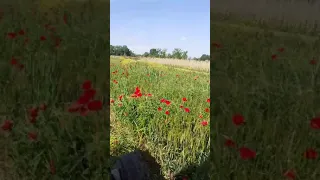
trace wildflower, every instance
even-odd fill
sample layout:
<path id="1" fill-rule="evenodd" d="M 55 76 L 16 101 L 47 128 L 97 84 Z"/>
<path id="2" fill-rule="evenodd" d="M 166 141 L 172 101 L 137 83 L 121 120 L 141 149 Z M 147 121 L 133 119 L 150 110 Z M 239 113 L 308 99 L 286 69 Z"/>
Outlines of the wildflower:
<path id="1" fill-rule="evenodd" d="M 165 110 L 165 114 L 168 115 L 171 113 L 167 110 L 166 112 Z"/>
<path id="2" fill-rule="evenodd" d="M 17 59 L 13 57 L 12 56 L 10 63 L 12 65 L 17 65 L 18 63 Z"/>
<path id="3" fill-rule="evenodd" d="M 93 99 L 96 93 L 96 90 L 92 89 L 88 89 L 90 90 L 86 90 L 84 93 L 84 96 L 86 96 L 90 99 Z"/>
<path id="4" fill-rule="evenodd" d="M 187 98 L 183 97 L 185 98 L 182 98 L 182 101 L 185 102 L 187 101 Z"/>
<path id="5" fill-rule="evenodd" d="M 17 33 L 20 35 L 24 35 L 25 33 L 25 31 L 23 30 L 21 30 Z"/>
<path id="6" fill-rule="evenodd" d="M 44 36 L 40 36 L 40 40 L 43 41 L 47 40 L 46 39 L 46 37 Z"/>
<path id="7" fill-rule="evenodd" d="M 209 97 L 206 101 L 206 102 L 210 103 L 210 99 Z"/>
<path id="8" fill-rule="evenodd" d="M 7 34 L 10 39 L 14 39 L 17 35 L 16 33 L 11 32 Z"/>
<path id="9" fill-rule="evenodd" d="M 232 118 L 233 124 L 237 125 L 235 126 L 243 125 L 244 123 L 244 117 L 242 115 L 238 114 L 234 115 Z"/>
<path id="10" fill-rule="evenodd" d="M 211 111 L 209 110 L 211 109 L 207 108 L 206 107 L 205 112 L 209 113 Z"/>
<path id="11" fill-rule="evenodd" d="M 320 129 L 320 117 L 315 117 L 317 118 L 313 118 L 310 122 L 310 124 L 311 128 L 316 129 Z"/>
<path id="12" fill-rule="evenodd" d="M 28 136 L 30 140 L 35 140 L 33 141 L 37 140 L 37 133 L 33 132 L 29 132 L 28 135 Z"/>
<path id="13" fill-rule="evenodd" d="M 84 106 L 81 106 L 79 110 L 81 116 L 87 116 L 87 115 L 89 111 L 89 109 Z"/>
<path id="14" fill-rule="evenodd" d="M 131 95 L 131 97 L 141 97 L 142 95 L 141 91 L 139 87 L 136 87 L 134 94 Z"/>
<path id="15" fill-rule="evenodd" d="M 188 108 L 184 108 L 185 112 L 189 113 L 190 111 L 190 109 Z"/>
<path id="16" fill-rule="evenodd" d="M 158 107 L 158 111 L 161 111 L 163 109 L 160 107 Z"/>
<path id="17" fill-rule="evenodd" d="M 89 101 L 88 105 L 87 105 L 89 110 L 92 111 L 96 111 L 101 110 L 103 105 L 101 101 L 97 100 L 95 100 L 90 102 Z"/>
<path id="18" fill-rule="evenodd" d="M 316 65 L 317 64 L 317 60 L 313 59 L 312 60 L 311 59 L 309 63 L 312 65 Z"/>
<path id="19" fill-rule="evenodd" d="M 31 108 L 29 111 L 30 116 L 35 118 L 36 117 L 38 116 L 39 109 L 37 108 Z"/>
<path id="20" fill-rule="evenodd" d="M 275 54 L 274 53 L 271 57 L 273 61 L 274 60 L 277 59 L 277 55 Z"/>
<path id="21" fill-rule="evenodd" d="M 92 88 L 92 82 L 89 80 L 87 80 L 83 82 L 82 87 L 83 90 L 88 90 Z"/>
<path id="22" fill-rule="evenodd" d="M 226 139 L 225 143 L 223 144 L 227 147 L 236 147 L 236 143 L 232 140 L 230 139 Z"/>
<path id="23" fill-rule="evenodd" d="M 318 154 L 314 149 L 310 148 L 306 150 L 304 154 L 304 157 L 308 159 L 316 159 L 318 156 Z"/>
<path id="24" fill-rule="evenodd" d="M 213 45 L 212 46 L 216 48 L 221 48 L 221 44 L 215 42 L 211 44 Z"/>
<path id="25" fill-rule="evenodd" d="M 245 147 L 241 147 L 239 150 L 241 159 L 246 160 L 251 159 L 256 157 L 256 152 L 250 149 Z"/>
<path id="26" fill-rule="evenodd" d="M 288 178 L 289 179 L 294 180 L 296 176 L 294 170 L 291 169 L 287 171 L 284 173 L 284 176 Z"/>
<path id="27" fill-rule="evenodd" d="M 5 120 L 1 127 L 3 129 L 1 130 L 7 131 L 11 131 L 13 126 L 13 122 L 10 120 Z"/>
<path id="28" fill-rule="evenodd" d="M 282 52 L 284 52 L 284 48 L 278 48 L 277 51 Z"/>
<path id="29" fill-rule="evenodd" d="M 202 127 L 203 126 L 207 126 L 208 125 L 208 121 L 204 120 L 201 122 Z"/>

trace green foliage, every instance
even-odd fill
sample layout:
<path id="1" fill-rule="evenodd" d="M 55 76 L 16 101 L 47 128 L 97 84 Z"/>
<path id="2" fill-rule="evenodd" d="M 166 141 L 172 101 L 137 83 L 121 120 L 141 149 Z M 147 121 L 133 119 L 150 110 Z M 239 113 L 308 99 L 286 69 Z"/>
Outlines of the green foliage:
<path id="1" fill-rule="evenodd" d="M 167 49 L 153 48 L 151 48 L 149 52 L 146 52 L 142 55 L 140 56 L 146 57 L 159 58 L 163 58 L 182 59 L 188 59 L 188 51 L 184 51 L 178 48 L 176 48 L 170 53 L 167 52 Z M 110 45 L 110 55 L 119 56 L 138 56 L 132 52 L 126 45 L 122 46 L 116 46 Z M 194 58 L 194 60 L 209 60 L 211 56 L 204 54 L 199 58 Z"/>
<path id="2" fill-rule="evenodd" d="M 0 61 L 0 68 L 1 72 L 0 79 L 0 99 L 2 103 L 0 107 L 1 115 L 0 123 L 7 119 L 13 121 L 13 129 L 9 132 L 4 132 L 0 128 L 0 148 L 4 147 L 9 154 L 6 158 L 13 162 L 13 166 L 9 168 L 20 179 L 108 179 L 108 159 L 109 155 L 108 130 L 107 118 L 104 112 L 90 113 L 87 117 L 69 113 L 66 109 L 82 94 L 81 83 L 88 79 L 92 81 L 94 87 L 97 91 L 96 97 L 101 100 L 108 98 L 104 92 L 108 92 L 106 85 L 108 74 L 105 68 L 109 66 L 107 59 L 110 53 L 105 48 L 109 43 L 105 36 L 108 32 L 107 24 L 108 11 L 96 12 L 96 17 L 88 12 L 83 12 L 83 18 L 92 17 L 92 21 L 83 21 L 80 15 L 76 13 L 74 9 L 54 9 L 57 13 L 57 22 L 51 20 L 37 11 L 33 11 L 33 4 L 25 1 L 23 5 L 13 4 L 14 11 L 6 11 L 0 22 L 1 28 L 0 47 L 2 51 L 2 57 Z M 40 112 L 35 122 L 30 122 L 29 110 L 43 103 L 47 105 L 47 109 Z M 37 132 L 38 138 L 34 141 L 27 137 L 29 132 Z M 3 162 L 0 162 L 0 179 L 11 179 L 11 177 L 2 177 Z M 55 175 L 50 173 L 50 161 L 52 161 L 56 171 Z M 63 20 L 63 13 L 67 11 L 69 15 L 66 24 Z M 7 37 L 7 33 L 17 33 L 14 38 Z M 13 63 L 12 58 L 17 59 L 17 64 Z M 96 33 L 92 35 L 92 28 Z M 18 33 L 23 29 L 25 33 Z M 40 40 L 40 36 L 44 36 L 43 40 Z M 9 10 L 8 6 L 2 8 Z M 1 152 L 0 156 L 6 155 Z"/>
<path id="3" fill-rule="evenodd" d="M 270 31 L 266 29 L 249 28 L 244 26 L 221 25 L 215 25 L 216 21 L 211 22 L 212 43 L 221 43 L 221 47 L 213 48 L 215 60 L 212 62 L 211 81 L 218 85 L 211 89 L 213 102 L 214 102 L 212 118 L 216 120 L 211 123 L 212 143 L 211 155 L 213 155 L 211 165 L 212 179 L 281 179 L 287 170 L 293 169 L 299 179 L 319 179 L 320 175 L 319 166 L 319 158 L 313 160 L 304 158 L 303 153 L 309 148 L 319 149 L 319 133 L 310 127 L 310 120 L 319 115 L 320 109 L 320 84 L 319 59 L 320 47 L 316 38 L 302 38 L 298 36 Z M 240 159 L 238 149 L 225 147 L 226 137 L 234 140 L 238 147 L 244 146 L 255 150 L 258 156 L 254 159 L 245 161 Z M 239 113 L 245 117 L 245 125 L 236 128 L 232 121 L 232 116 Z"/>
<path id="4" fill-rule="evenodd" d="M 145 139 L 145 144 L 148 148 L 150 152 L 159 162 L 165 175 L 171 172 L 178 172 L 190 164 L 199 165 L 209 156 L 209 125 L 203 127 L 201 123 L 203 120 L 209 122 L 210 114 L 204 111 L 211 106 L 207 101 L 209 97 L 209 74 L 200 73 L 189 71 L 185 71 L 169 67 L 157 65 L 153 66 L 141 63 L 119 64 L 117 59 L 112 59 L 111 72 L 112 72 L 110 84 L 111 110 L 116 116 L 116 122 L 121 122 L 124 128 L 131 127 L 134 137 L 128 135 L 125 139 L 134 139 L 139 142 L 139 138 Z M 138 98 L 133 98 L 132 95 L 136 90 L 136 86 L 141 90 L 142 96 Z M 172 102 L 168 105 L 160 100 L 164 98 Z M 185 112 L 185 108 L 190 108 L 190 113 Z M 119 145 L 124 140 L 119 139 Z M 169 115 L 164 114 L 168 109 Z M 185 102 L 181 99 L 188 98 Z"/>

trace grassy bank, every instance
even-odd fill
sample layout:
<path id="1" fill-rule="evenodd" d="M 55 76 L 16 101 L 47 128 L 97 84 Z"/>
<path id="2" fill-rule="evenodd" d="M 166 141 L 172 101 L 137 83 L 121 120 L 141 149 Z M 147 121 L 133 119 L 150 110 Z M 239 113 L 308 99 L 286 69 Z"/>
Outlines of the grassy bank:
<path id="1" fill-rule="evenodd" d="M 113 147 L 111 149 L 112 155 L 124 154 L 125 149 L 133 149 L 133 147 L 145 146 L 156 159 L 162 167 L 162 171 L 166 177 L 169 172 L 177 173 L 188 166 L 194 165 L 195 166 L 200 165 L 208 157 L 209 151 L 209 102 L 209 75 L 190 71 L 185 71 L 164 66 L 153 66 L 139 62 L 128 63 L 128 62 L 119 63 L 119 60 L 113 59 L 111 67 L 111 110 L 114 114 L 113 130 L 114 134 L 111 136 Z M 131 131 L 125 129 L 126 137 L 122 136 L 116 128 L 132 129 Z M 198 177 L 194 172 L 189 172 L 188 176 Z M 122 145 L 129 148 L 121 148 Z"/>

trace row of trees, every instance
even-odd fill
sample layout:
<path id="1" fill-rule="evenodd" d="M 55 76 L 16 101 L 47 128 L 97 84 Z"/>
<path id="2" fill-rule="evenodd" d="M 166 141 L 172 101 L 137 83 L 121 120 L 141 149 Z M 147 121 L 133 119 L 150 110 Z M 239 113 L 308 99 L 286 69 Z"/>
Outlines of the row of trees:
<path id="1" fill-rule="evenodd" d="M 210 55 L 204 54 L 200 57 L 198 58 L 196 57 L 192 58 L 188 57 L 188 51 L 184 51 L 178 48 L 176 48 L 170 53 L 167 52 L 167 49 L 153 48 L 150 49 L 149 52 L 146 52 L 143 54 L 142 55 L 136 54 L 132 51 L 125 45 L 121 46 L 116 46 L 110 45 L 110 53 L 111 55 L 120 56 L 141 56 L 146 57 L 161 58 L 165 58 L 184 59 L 188 59 L 199 60 L 203 61 L 206 60 L 210 60 Z"/>

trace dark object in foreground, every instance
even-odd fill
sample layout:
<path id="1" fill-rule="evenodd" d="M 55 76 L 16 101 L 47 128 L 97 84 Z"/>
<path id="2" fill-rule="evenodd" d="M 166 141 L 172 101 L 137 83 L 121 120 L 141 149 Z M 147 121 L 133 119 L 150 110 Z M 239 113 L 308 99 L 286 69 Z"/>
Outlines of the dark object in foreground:
<path id="1" fill-rule="evenodd" d="M 119 158 L 114 166 L 111 171 L 111 180 L 164 180 L 164 179 L 160 172 L 161 167 L 149 153 L 149 152 L 139 150 L 135 150 L 135 151 L 124 155 Z"/>

